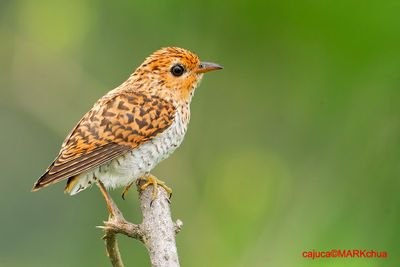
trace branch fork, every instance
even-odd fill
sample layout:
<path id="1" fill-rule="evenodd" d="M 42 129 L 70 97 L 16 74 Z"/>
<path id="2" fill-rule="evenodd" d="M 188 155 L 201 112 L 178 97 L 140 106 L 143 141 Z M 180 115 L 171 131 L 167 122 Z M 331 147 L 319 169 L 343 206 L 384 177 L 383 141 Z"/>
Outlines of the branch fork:
<path id="1" fill-rule="evenodd" d="M 130 222 L 125 219 L 122 213 L 118 208 L 110 196 L 108 202 L 110 213 L 109 219 L 105 221 L 103 226 L 96 227 L 103 229 L 105 234 L 103 238 L 105 242 L 107 254 L 113 267 L 124 267 L 118 245 L 117 234 L 122 234 L 140 241 L 145 245 L 149 253 L 151 264 L 154 267 L 180 267 L 175 240 L 175 236 L 182 229 L 183 223 L 179 219 L 175 222 L 172 221 L 169 205 L 169 200 L 167 191 L 161 187 L 157 187 L 157 196 L 153 201 L 153 189 L 151 185 L 144 190 L 140 190 L 140 184 L 137 184 L 141 209 L 143 216 L 143 221 L 139 224 L 135 224 Z"/>

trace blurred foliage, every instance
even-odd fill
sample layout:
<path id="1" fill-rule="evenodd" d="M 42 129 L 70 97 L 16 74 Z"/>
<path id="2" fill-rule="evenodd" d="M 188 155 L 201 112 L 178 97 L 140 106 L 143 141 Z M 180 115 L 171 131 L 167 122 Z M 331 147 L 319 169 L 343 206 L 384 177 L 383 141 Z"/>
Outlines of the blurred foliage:
<path id="1" fill-rule="evenodd" d="M 183 266 L 399 266 L 400 184 L 400 107 L 400 30 L 400 1 L 200 1 L 196 2 L 168 1 L 108 1 L 72 0 L 4 1 L 0 3 L 0 119 L 1 123 L 0 178 L 0 266 L 108 266 L 100 231 L 95 228 L 108 215 L 103 200 L 95 188 L 73 197 L 64 195 L 60 184 L 33 194 L 29 188 L 56 155 L 65 135 L 98 98 L 119 84 L 153 51 L 164 46 L 180 46 L 194 51 L 204 59 L 224 64 L 224 70 L 206 76 L 192 103 L 192 120 L 183 146 L 169 159 L 160 164 L 154 172 L 174 189 L 172 204 L 173 215 L 185 221 L 184 230 L 176 237 Z M 300 257 L 303 250 L 350 249 L 362 248 L 388 251 L 389 259 L 346 259 L 308 260 Z M 121 237 L 121 248 L 127 266 L 145 266 L 149 264 L 147 253 L 140 243 Z M 126 216 L 139 223 L 140 218 L 135 191 L 130 192 L 126 201 L 119 199 L 120 191 L 114 191 L 114 195 Z"/>

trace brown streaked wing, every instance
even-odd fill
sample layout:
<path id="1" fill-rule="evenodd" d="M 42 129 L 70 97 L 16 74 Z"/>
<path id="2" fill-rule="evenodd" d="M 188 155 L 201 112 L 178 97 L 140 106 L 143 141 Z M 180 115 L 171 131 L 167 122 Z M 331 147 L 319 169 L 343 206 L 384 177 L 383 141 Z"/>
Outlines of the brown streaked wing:
<path id="1" fill-rule="evenodd" d="M 33 190 L 36 190 L 47 185 L 72 177 L 105 163 L 150 140 L 165 130 L 172 124 L 175 113 L 175 109 L 172 103 L 155 96 L 148 95 L 140 93 L 130 92 L 128 93 L 118 94 L 101 99 L 96 104 L 81 120 L 64 142 L 60 153 L 53 163 L 46 172 L 36 183 Z"/>

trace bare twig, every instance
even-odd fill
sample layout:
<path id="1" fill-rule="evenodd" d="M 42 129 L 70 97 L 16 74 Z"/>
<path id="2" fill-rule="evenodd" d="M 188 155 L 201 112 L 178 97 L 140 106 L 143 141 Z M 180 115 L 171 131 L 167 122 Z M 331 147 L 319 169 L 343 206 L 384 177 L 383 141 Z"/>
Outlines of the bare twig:
<path id="1" fill-rule="evenodd" d="M 112 266 L 117 267 L 124 267 L 120 253 L 117 240 L 116 235 L 114 232 L 105 229 L 105 235 L 103 238 L 105 241 L 107 254 L 111 262 Z"/>
<path id="2" fill-rule="evenodd" d="M 143 241 L 149 253 L 151 263 L 153 267 L 170 266 L 172 267 L 179 266 L 179 262 L 177 250 L 175 242 L 175 225 L 172 220 L 169 205 L 169 200 L 167 192 L 162 187 L 158 187 L 158 197 L 152 202 L 152 188 L 141 191 L 140 198 L 140 204 L 143 216 L 143 221 L 140 227 L 146 234 Z"/>
<path id="3" fill-rule="evenodd" d="M 149 253 L 151 263 L 153 267 L 180 267 L 175 240 L 175 236 L 181 229 L 183 224 L 179 219 L 174 223 L 171 218 L 167 193 L 162 187 L 158 187 L 158 197 L 152 202 L 152 197 L 153 187 L 149 186 L 144 191 L 140 191 L 140 204 L 143 216 L 143 220 L 141 224 L 137 225 L 126 221 L 121 212 L 110 197 L 110 207 L 114 216 L 110 216 L 109 220 L 104 222 L 104 226 L 97 226 L 105 231 L 105 235 L 103 238 L 105 241 L 107 254 L 113 267 L 123 267 L 124 265 L 120 254 L 116 235 L 122 234 L 140 241 L 145 245 Z"/>

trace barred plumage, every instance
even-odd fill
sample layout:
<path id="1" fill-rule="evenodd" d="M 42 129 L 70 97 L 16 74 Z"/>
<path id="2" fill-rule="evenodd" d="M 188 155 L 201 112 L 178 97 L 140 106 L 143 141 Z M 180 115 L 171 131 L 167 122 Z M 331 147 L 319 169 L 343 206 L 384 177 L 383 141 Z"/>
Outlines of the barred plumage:
<path id="1" fill-rule="evenodd" d="M 214 63 L 202 63 L 196 55 L 181 48 L 170 47 L 161 49 L 146 59 L 124 83 L 101 98 L 83 117 L 65 140 L 58 156 L 45 173 L 33 186 L 34 191 L 51 184 L 67 179 L 66 193 L 75 194 L 85 189 L 98 179 L 107 187 L 113 187 L 126 186 L 134 180 L 149 172 L 162 160 L 169 156 L 181 143 L 184 137 L 190 117 L 189 107 L 193 93 L 204 72 L 222 68 Z"/>

